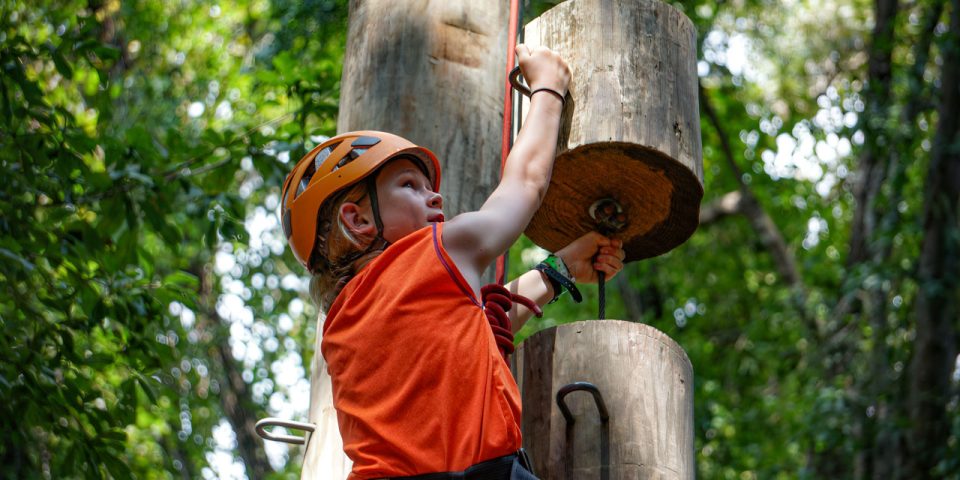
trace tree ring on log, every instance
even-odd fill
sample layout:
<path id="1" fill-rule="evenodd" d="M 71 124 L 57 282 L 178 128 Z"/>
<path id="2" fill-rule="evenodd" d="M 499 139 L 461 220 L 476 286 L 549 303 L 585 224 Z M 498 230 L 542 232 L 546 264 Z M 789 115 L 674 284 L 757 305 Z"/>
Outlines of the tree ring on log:
<path id="1" fill-rule="evenodd" d="M 602 142 L 583 145 L 560 154 L 556 160 L 550 186 L 541 206 L 528 226 L 525 233 L 533 242 L 550 251 L 557 251 L 582 235 L 597 228 L 596 221 L 589 215 L 589 207 L 602 198 L 614 198 L 622 206 L 628 220 L 626 226 L 613 237 L 623 240 L 627 261 L 634 261 L 663 254 L 686 241 L 698 226 L 699 205 L 704 193 L 700 181 L 693 172 L 670 157 L 654 149 L 624 142 Z"/>

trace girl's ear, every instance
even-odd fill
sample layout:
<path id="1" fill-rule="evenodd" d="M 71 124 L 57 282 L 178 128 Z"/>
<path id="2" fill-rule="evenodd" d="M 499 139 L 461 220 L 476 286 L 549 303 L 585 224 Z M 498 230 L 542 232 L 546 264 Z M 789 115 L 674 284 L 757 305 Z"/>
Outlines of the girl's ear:
<path id="1" fill-rule="evenodd" d="M 356 238 L 371 238 L 376 235 L 376 226 L 373 221 L 371 213 L 357 204 L 352 202 L 344 202 L 339 209 L 339 215 L 342 223 L 347 230 Z"/>

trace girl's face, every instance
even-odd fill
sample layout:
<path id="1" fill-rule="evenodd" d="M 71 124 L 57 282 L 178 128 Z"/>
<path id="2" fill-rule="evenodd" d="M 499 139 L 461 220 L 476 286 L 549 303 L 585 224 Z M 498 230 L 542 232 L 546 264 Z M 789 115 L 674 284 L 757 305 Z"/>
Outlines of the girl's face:
<path id="1" fill-rule="evenodd" d="M 378 202 L 383 228 L 383 238 L 392 244 L 407 235 L 433 223 L 443 221 L 442 196 L 438 193 L 432 191 L 432 186 L 428 178 L 413 160 L 402 158 L 388 162 L 382 169 L 376 179 Z"/>

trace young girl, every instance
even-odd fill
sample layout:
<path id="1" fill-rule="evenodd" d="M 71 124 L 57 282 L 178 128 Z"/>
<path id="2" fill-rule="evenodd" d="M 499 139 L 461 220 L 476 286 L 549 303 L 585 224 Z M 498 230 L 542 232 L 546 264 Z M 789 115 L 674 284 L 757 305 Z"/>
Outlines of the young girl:
<path id="1" fill-rule="evenodd" d="M 503 288 L 479 286 L 482 272 L 519 237 L 540 204 L 550 181 L 563 98 L 569 81 L 569 70 L 563 60 L 546 48 L 531 50 L 520 44 L 517 49 L 520 66 L 533 92 L 529 113 L 507 161 L 501 182 L 480 209 L 444 221 L 439 162 L 430 151 L 388 133 L 367 131 L 335 136 L 301 158 L 283 186 L 283 226 L 294 254 L 314 275 L 310 290 L 326 314 L 320 349 L 328 366 L 344 449 L 354 466 L 349 479 L 411 477 L 429 479 L 462 478 L 535 479 L 520 457 L 520 394 L 504 358 L 513 350 L 512 335 L 533 312 L 559 295 L 564 286 L 574 291 L 573 281 L 594 282 L 600 270 L 610 278 L 622 269 L 622 243 L 591 232 Z"/>

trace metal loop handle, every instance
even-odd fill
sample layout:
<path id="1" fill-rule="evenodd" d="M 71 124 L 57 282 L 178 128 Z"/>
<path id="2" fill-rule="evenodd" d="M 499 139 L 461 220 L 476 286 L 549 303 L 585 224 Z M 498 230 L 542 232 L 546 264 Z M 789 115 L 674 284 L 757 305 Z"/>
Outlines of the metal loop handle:
<path id="1" fill-rule="evenodd" d="M 521 70 L 519 66 L 515 66 L 511 71 L 508 77 L 510 83 L 512 87 L 525 96 L 529 97 L 532 95 L 531 91 L 527 85 L 525 85 L 525 81 L 521 81 Z"/>
<path id="2" fill-rule="evenodd" d="M 281 434 L 276 434 L 266 431 L 265 427 L 283 427 L 288 429 L 304 431 L 310 433 L 315 432 L 315 424 L 292 421 L 271 417 L 259 420 L 255 426 L 256 433 L 266 440 L 301 445 L 305 444 L 305 437 Z"/>
<path id="3" fill-rule="evenodd" d="M 568 439 L 575 420 L 573 416 L 565 402 L 565 397 L 570 393 L 577 391 L 586 391 L 592 394 L 596 404 L 601 421 L 600 452 L 601 480 L 608 480 L 610 477 L 610 471 L 609 466 L 610 462 L 609 433 L 609 414 L 602 396 L 598 388 L 593 384 L 586 382 L 575 382 L 565 386 L 558 390 L 556 397 L 556 401 L 561 412 L 567 423 Z M 572 449 L 572 444 L 567 447 Z"/>
<path id="4" fill-rule="evenodd" d="M 557 392 L 556 399 L 559 408 L 567 423 L 571 425 L 576 422 L 573 416 L 565 402 L 565 397 L 570 393 L 577 391 L 586 391 L 592 394 L 598 409 L 601 421 L 604 425 L 609 422 L 609 414 L 602 396 L 598 388 L 594 385 L 588 382 L 574 382 L 563 387 Z"/>

